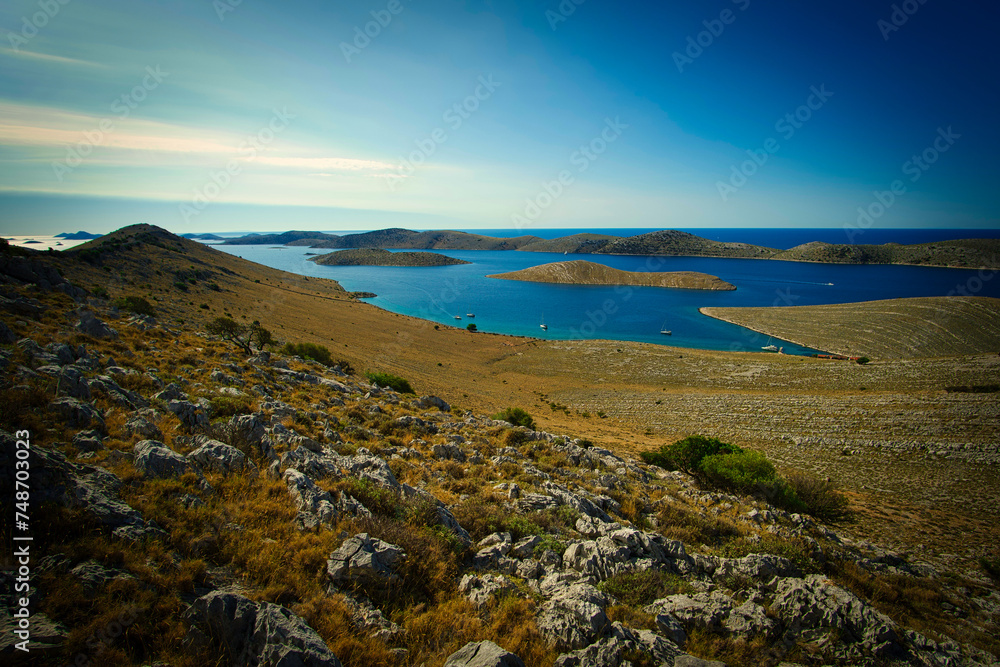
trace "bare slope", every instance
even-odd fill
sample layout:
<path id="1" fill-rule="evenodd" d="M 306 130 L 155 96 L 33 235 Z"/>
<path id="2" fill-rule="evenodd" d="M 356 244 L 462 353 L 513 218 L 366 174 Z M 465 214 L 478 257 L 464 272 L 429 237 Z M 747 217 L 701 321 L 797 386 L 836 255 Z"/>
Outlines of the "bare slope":
<path id="1" fill-rule="evenodd" d="M 928 297 L 816 306 L 745 308 L 701 308 L 702 313 L 780 338 L 801 344 L 842 354 L 861 355 L 882 359 L 897 359 L 950 356 L 1000 351 L 1000 299 L 984 297 Z"/>
<path id="2" fill-rule="evenodd" d="M 727 291 L 736 290 L 735 286 L 712 275 L 696 272 L 642 272 L 624 271 L 584 260 L 572 260 L 541 265 L 513 272 L 491 275 L 487 277 L 510 280 L 581 285 L 623 285 Z"/>

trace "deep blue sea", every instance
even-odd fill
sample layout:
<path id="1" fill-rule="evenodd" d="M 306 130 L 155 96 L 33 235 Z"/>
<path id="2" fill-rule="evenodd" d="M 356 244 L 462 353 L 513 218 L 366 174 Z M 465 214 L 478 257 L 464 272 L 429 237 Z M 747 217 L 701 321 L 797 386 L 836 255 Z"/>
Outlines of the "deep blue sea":
<path id="1" fill-rule="evenodd" d="M 346 290 L 375 292 L 378 296 L 367 301 L 391 311 L 423 318 L 445 325 L 465 327 L 473 321 L 481 331 L 557 339 L 596 339 L 629 340 L 675 346 L 720 350 L 757 350 L 770 342 L 784 347 L 784 353 L 807 354 L 813 351 L 699 314 L 698 308 L 708 306 L 775 306 L 824 304 L 919 296 L 938 296 L 961 293 L 1000 298 L 1000 282 L 991 272 L 906 266 L 863 266 L 818 264 L 764 260 L 629 256 L 590 256 L 508 251 L 439 251 L 472 264 L 442 267 L 324 267 L 309 261 L 310 253 L 325 252 L 302 247 L 260 246 L 215 246 L 220 249 L 267 266 L 304 275 L 336 279 Z M 638 287 L 569 286 L 490 279 L 486 275 L 517 270 L 545 263 L 584 258 L 620 269 L 638 271 L 697 271 L 715 275 L 737 286 L 737 291 L 721 292 Z M 844 230 L 741 229 L 685 230 L 707 238 L 785 248 L 809 241 L 845 242 Z M 854 239 L 859 243 L 912 243 L 959 238 L 1000 238 L 998 230 L 869 230 Z M 651 230 L 531 230 L 470 230 L 480 234 L 512 236 L 528 233 L 547 239 L 584 231 L 626 236 Z M 673 331 L 671 336 L 661 335 L 661 328 Z"/>

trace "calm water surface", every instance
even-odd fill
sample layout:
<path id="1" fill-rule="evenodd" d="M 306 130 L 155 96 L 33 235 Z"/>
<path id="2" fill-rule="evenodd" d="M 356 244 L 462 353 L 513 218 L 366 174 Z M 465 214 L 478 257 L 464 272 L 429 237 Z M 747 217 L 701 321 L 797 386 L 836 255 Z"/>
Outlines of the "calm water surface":
<path id="1" fill-rule="evenodd" d="M 444 325 L 464 327 L 473 321 L 481 331 L 557 339 L 597 339 L 628 340 L 714 350 L 759 350 L 769 339 L 744 328 L 701 315 L 697 308 L 709 306 L 770 306 L 827 304 L 916 296 L 941 296 L 963 290 L 981 296 L 1000 297 L 1000 279 L 983 280 L 977 271 L 903 266 L 853 266 L 758 260 L 674 257 L 568 255 L 511 251 L 439 251 L 472 264 L 442 267 L 323 267 L 307 260 L 319 251 L 303 247 L 221 246 L 214 247 L 270 267 L 304 275 L 335 279 L 348 291 L 369 291 L 379 295 L 367 301 L 393 312 L 425 318 Z M 737 286 L 737 291 L 723 292 L 653 288 L 554 285 L 492 279 L 487 276 L 567 259 L 588 259 L 626 271 L 697 271 L 715 275 Z M 816 351 L 775 339 L 786 353 L 805 354 Z M 660 335 L 661 327 L 673 331 L 671 336 Z"/>

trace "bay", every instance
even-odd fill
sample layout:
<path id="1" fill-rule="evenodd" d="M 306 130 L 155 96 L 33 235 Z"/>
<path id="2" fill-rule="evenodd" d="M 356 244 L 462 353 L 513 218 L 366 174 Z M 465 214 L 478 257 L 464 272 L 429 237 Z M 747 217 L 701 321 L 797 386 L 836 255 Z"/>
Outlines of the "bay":
<path id="1" fill-rule="evenodd" d="M 319 251 L 303 247 L 216 245 L 218 249 L 270 267 L 299 274 L 335 279 L 348 291 L 369 291 L 379 296 L 366 300 L 387 310 L 430 320 L 441 325 L 464 327 L 473 322 L 480 331 L 553 339 L 597 339 L 626 340 L 712 350 L 755 351 L 772 341 L 789 354 L 809 354 L 817 351 L 780 340 L 770 341 L 756 332 L 702 315 L 697 309 L 708 306 L 779 306 L 827 304 L 918 296 L 941 296 L 960 293 L 1000 297 L 1000 280 L 992 279 L 993 273 L 973 270 L 884 265 L 835 265 L 766 260 L 639 256 L 573 255 L 511 251 L 438 251 L 472 264 L 440 267 L 326 267 L 307 260 Z M 485 276 L 567 259 L 584 259 L 631 271 L 697 271 L 715 275 L 737 286 L 737 291 L 723 292 L 654 288 L 557 285 L 492 279 Z M 747 242 L 761 243 L 742 231 Z M 661 327 L 673 332 L 669 337 L 660 333 Z"/>

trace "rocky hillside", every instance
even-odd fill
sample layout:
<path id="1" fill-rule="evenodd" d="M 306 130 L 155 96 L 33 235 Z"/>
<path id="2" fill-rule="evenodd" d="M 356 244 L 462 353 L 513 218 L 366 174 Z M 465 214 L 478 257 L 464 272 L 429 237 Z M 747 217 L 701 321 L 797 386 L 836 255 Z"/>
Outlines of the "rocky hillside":
<path id="1" fill-rule="evenodd" d="M 236 347 L 190 326 L 124 312 L 37 264 L 6 278 L 0 334 L 0 495 L 13 499 L 18 479 L 30 487 L 25 526 L 5 512 L 0 528 L 5 536 L 30 535 L 30 654 L 18 652 L 15 616 L 24 605 L 13 593 L 18 570 L 10 549 L 1 559 L 5 583 L 0 652 L 5 664 L 238 665 L 624 666 L 649 665 L 996 665 L 999 596 L 990 581 L 942 575 L 929 566 L 848 538 L 844 530 L 777 509 L 761 498 L 739 497 L 702 488 L 691 477 L 649 466 L 570 433 L 527 430 L 452 406 L 448 397 L 396 393 L 336 367 L 264 351 L 247 358 Z M 16 474 L 21 451 L 30 451 L 27 483 Z"/>
<path id="2" fill-rule="evenodd" d="M 342 266 L 381 266 L 414 267 L 441 266 L 468 264 L 471 263 L 437 253 L 423 252 L 398 252 L 394 253 L 384 249 L 365 248 L 361 249 L 346 249 L 313 257 L 309 260 L 321 265 Z"/>
<path id="3" fill-rule="evenodd" d="M 572 260 L 541 265 L 513 272 L 491 275 L 487 277 L 509 280 L 582 285 L 621 285 L 727 291 L 736 290 L 735 286 L 712 275 L 696 272 L 683 271 L 679 272 L 643 272 L 625 271 L 592 262 L 581 260 Z"/>
<path id="4" fill-rule="evenodd" d="M 896 264 L 919 265 L 965 268 L 1000 268 L 1000 239 L 962 239 L 921 244 L 905 245 L 891 243 L 882 245 L 855 245 L 814 242 L 801 245 L 778 253 L 772 258 L 786 260 L 831 263 L 858 264 Z"/>
<path id="5" fill-rule="evenodd" d="M 538 241 L 522 247 L 518 249 L 524 251 L 581 254 L 588 254 L 598 252 L 610 243 L 621 238 L 616 236 L 582 233 L 549 240 Z"/>

